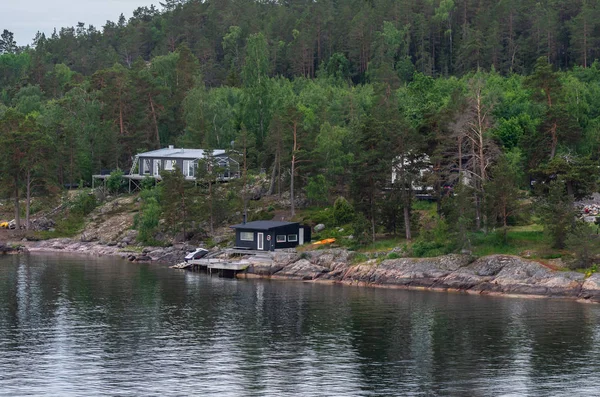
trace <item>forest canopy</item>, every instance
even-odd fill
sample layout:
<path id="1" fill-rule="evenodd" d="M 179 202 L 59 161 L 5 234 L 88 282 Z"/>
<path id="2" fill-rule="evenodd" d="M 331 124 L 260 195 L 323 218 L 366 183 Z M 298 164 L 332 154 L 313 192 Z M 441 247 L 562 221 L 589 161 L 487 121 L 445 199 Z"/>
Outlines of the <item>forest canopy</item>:
<path id="1" fill-rule="evenodd" d="M 365 0 L 337 1 L 166 0 L 160 7 L 139 7 L 129 20 L 108 21 L 101 29 L 82 23 L 56 31 L 49 37 L 38 33 L 30 47 L 17 48 L 12 33 L 5 30 L 0 41 L 0 134 L 7 167 L 20 163 L 19 170 L 1 175 L 12 195 L 23 178 L 52 179 L 61 187 L 88 180 L 102 169 L 127 169 L 136 153 L 172 144 L 186 147 L 245 148 L 248 169 L 271 175 L 280 191 L 294 181 L 318 202 L 332 202 L 339 196 L 347 196 L 373 227 L 397 228 L 395 220 L 403 219 L 408 231 L 410 200 L 405 189 L 389 189 L 392 168 L 400 162 L 399 185 L 413 187 L 427 161 L 433 171 L 427 178 L 439 200 L 447 187 L 468 179 L 470 207 L 478 213 L 469 216 L 459 204 L 447 210 L 459 226 L 466 216 L 477 230 L 511 215 L 509 201 L 497 203 L 490 196 L 490 191 L 510 193 L 507 180 L 517 189 L 530 189 L 535 180 L 543 197 L 556 182 L 573 199 L 583 198 L 596 189 L 600 148 L 600 0 L 541 1 Z M 49 156 L 23 150 L 14 132 L 19 131 L 45 143 L 36 149 L 51 147 Z"/>

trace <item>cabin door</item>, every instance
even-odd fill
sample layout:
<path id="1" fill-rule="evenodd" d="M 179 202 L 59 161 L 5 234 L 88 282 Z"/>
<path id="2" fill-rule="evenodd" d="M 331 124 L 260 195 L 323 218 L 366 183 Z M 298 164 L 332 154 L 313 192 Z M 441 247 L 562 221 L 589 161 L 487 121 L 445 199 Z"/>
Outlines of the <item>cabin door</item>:
<path id="1" fill-rule="evenodd" d="M 304 229 L 305 228 L 301 227 L 299 229 L 299 245 L 303 245 L 304 243 Z"/>
<path id="2" fill-rule="evenodd" d="M 264 250 L 264 233 L 259 233 L 261 232 L 257 233 L 257 250 Z"/>

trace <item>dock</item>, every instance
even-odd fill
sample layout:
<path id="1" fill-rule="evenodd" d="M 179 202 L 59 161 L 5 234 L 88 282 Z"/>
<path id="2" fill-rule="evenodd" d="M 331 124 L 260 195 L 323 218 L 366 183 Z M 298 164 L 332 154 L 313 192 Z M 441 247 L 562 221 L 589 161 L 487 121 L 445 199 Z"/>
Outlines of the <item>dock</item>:
<path id="1" fill-rule="evenodd" d="M 187 269 L 192 270 L 205 271 L 210 274 L 216 273 L 224 277 L 230 276 L 234 277 L 239 272 L 246 270 L 250 264 L 250 262 L 246 260 L 233 260 L 210 258 L 206 259 L 202 258 L 203 259 L 191 260 L 174 265 L 172 268 L 179 269 Z"/>

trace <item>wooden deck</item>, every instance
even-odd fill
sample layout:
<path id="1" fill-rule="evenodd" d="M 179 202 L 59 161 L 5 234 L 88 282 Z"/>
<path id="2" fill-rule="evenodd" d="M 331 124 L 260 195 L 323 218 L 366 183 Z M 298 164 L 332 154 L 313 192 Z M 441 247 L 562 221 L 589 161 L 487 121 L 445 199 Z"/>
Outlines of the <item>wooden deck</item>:
<path id="1" fill-rule="evenodd" d="M 216 271 L 230 271 L 237 272 L 245 270 L 250 264 L 250 262 L 243 260 L 235 261 L 220 259 L 214 259 L 205 259 L 191 260 L 187 262 L 183 262 L 173 266 L 171 268 L 184 269 L 203 268 L 209 272 Z"/>

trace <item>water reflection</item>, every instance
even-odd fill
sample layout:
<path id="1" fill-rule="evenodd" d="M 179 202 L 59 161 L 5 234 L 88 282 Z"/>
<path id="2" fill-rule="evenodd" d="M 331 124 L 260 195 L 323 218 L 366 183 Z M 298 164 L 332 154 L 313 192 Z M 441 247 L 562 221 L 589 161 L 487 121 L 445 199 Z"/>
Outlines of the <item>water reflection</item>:
<path id="1" fill-rule="evenodd" d="M 87 395 L 91 394 L 130 395 L 308 396 L 471 395 L 594 395 L 600 387 L 592 372 L 599 365 L 600 307 L 566 301 L 513 299 L 427 292 L 356 288 L 293 282 L 218 279 L 155 265 L 138 265 L 116 260 L 69 257 L 13 257 L 0 257 L 0 395 Z"/>

